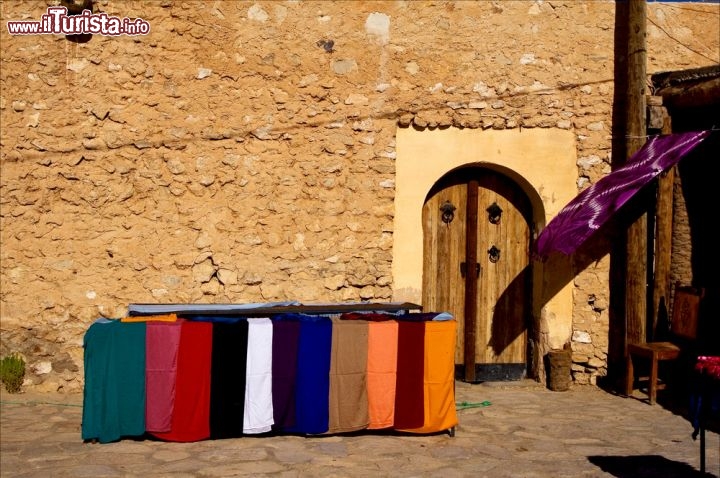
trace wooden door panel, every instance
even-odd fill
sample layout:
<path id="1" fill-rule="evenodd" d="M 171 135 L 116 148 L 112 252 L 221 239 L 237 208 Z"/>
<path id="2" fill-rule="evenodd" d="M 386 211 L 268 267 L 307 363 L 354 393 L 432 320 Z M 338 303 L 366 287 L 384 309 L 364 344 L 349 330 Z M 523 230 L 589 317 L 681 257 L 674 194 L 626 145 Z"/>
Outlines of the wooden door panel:
<path id="1" fill-rule="evenodd" d="M 423 232 L 425 257 L 423 279 L 423 309 L 430 311 L 443 311 L 451 313 L 457 320 L 458 342 L 455 355 L 456 363 L 462 363 L 464 324 L 463 318 L 465 298 L 463 280 L 459 265 L 464 259 L 465 252 L 466 224 L 465 216 L 466 204 L 466 185 L 449 182 L 440 191 L 425 203 L 423 213 Z M 443 222 L 441 208 L 446 202 L 455 207 L 452 220 L 447 223 Z"/>
<path id="2" fill-rule="evenodd" d="M 478 254 L 483 272 L 478 288 L 478 330 L 476 356 L 476 363 L 481 364 L 512 363 L 526 363 L 526 329 L 525 325 L 527 310 L 525 282 L 525 273 L 529 260 L 529 227 L 524 215 L 516 206 L 516 188 L 511 186 L 503 177 L 495 175 L 485 175 L 480 183 L 478 198 L 478 209 L 482 214 L 478 222 Z M 502 210 L 499 221 L 495 224 L 491 223 L 487 209 L 496 203 Z M 493 246 L 499 251 L 499 257 L 496 262 L 491 261 L 490 251 Z"/>
<path id="3" fill-rule="evenodd" d="M 527 198 L 517 185 L 501 174 L 482 168 L 459 170 L 440 180 L 428 195 L 423 210 L 424 257 L 423 262 L 423 306 L 426 311 L 447 311 L 454 315 L 458 323 L 458 337 L 454 362 L 461 367 L 468 362 L 465 356 L 465 338 L 474 335 L 465 330 L 466 323 L 474 323 L 475 349 L 473 360 L 476 365 L 475 381 L 484 381 L 489 376 L 501 376 L 506 365 L 521 366 L 526 363 L 527 338 L 526 323 L 529 310 L 529 246 L 531 209 Z M 465 280 L 460 271 L 460 263 L 465 262 L 467 232 L 466 227 L 467 189 L 471 179 L 477 180 L 477 224 L 477 256 L 481 271 L 477 284 L 475 321 L 465 318 Z M 440 208 L 447 200 L 455 207 L 453 220 L 447 224 L 443 222 Z M 489 221 L 487 208 L 495 202 L 502 210 L 500 221 L 494 224 Z M 490 261 L 489 250 L 494 246 L 501 252 L 496 262 Z M 473 265 L 468 264 L 467 272 L 476 273 Z"/>

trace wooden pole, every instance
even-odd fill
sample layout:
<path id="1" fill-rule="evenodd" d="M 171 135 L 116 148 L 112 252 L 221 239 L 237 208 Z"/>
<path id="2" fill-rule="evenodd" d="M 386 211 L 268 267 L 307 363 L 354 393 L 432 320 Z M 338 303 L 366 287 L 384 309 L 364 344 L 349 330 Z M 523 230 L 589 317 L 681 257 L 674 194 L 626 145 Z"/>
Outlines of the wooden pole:
<path id="1" fill-rule="evenodd" d="M 664 319 L 668 320 L 670 304 L 669 304 L 671 281 L 670 277 L 673 221 L 673 190 L 676 166 L 673 166 L 659 176 L 658 181 L 657 198 L 655 214 L 656 218 L 655 235 L 653 283 L 652 335 L 653 340 L 657 340 L 658 334 L 657 326 L 662 323 L 664 327 L 668 322 L 660 320 L 661 314 L 665 314 Z M 661 107 L 659 112 L 662 118 L 661 133 L 669 135 L 672 131 L 671 120 L 666 108 Z"/>
<path id="2" fill-rule="evenodd" d="M 476 382 L 476 362 L 475 358 L 476 352 L 477 305 L 478 301 L 477 294 L 477 283 L 476 264 L 478 264 L 477 249 L 478 209 L 478 190 L 479 184 L 477 179 L 471 179 L 467 185 L 466 228 L 465 286 L 464 331 L 464 355 L 465 381 L 471 383 Z"/>
<path id="3" fill-rule="evenodd" d="M 643 146 L 646 141 L 646 80 L 646 0 L 629 0 L 628 9 L 628 24 L 627 61 L 628 75 L 626 113 L 627 117 L 626 130 L 626 158 L 628 158 Z M 647 262 L 648 242 L 647 211 L 643 212 L 628 228 L 626 238 L 625 314 L 626 322 L 626 343 L 645 343 L 646 334 L 648 290 L 648 273 Z"/>

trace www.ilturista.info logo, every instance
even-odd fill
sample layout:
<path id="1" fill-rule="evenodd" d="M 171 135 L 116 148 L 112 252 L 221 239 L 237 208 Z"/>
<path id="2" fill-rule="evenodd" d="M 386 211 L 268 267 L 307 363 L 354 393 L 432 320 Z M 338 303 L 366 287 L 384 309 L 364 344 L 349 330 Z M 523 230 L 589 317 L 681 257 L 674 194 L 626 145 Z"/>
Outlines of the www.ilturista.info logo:
<path id="1" fill-rule="evenodd" d="M 19 20 L 7 22 L 8 32 L 12 35 L 26 35 L 53 34 L 72 35 L 95 34 L 107 36 L 114 36 L 127 35 L 131 36 L 146 35 L 150 32 L 150 26 L 148 22 L 140 18 L 132 19 L 109 16 L 105 13 L 94 14 L 89 10 L 84 10 L 78 15 L 69 15 L 66 6 L 56 6 L 47 8 L 47 13 L 42 15 L 40 20 L 30 21 Z"/>

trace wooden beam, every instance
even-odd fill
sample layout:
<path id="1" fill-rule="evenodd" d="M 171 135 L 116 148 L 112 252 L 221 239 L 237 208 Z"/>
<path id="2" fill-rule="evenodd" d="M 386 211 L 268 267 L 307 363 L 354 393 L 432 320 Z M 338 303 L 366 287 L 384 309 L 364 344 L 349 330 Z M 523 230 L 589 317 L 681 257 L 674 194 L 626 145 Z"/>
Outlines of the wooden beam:
<path id="1" fill-rule="evenodd" d="M 661 89 L 656 94 L 661 95 L 665 106 L 671 109 L 703 107 L 714 104 L 720 105 L 720 78 L 714 78 L 687 85 L 679 85 Z"/>

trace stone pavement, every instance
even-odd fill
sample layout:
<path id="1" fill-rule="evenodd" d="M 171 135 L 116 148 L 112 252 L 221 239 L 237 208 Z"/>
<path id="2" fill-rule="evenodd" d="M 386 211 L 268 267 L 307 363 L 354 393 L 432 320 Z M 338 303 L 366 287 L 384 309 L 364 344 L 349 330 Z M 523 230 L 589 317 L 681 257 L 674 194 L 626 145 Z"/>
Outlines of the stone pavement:
<path id="1" fill-rule="evenodd" d="M 455 385 L 458 404 L 459 425 L 454 432 L 422 436 L 402 434 L 364 432 L 355 434 L 317 437 L 285 436 L 259 437 L 179 443 L 129 439 L 107 444 L 82 443 L 80 432 L 83 396 L 76 394 L 0 394 L 0 477 L 222 477 L 241 476 L 304 477 L 573 477 L 716 477 L 720 475 L 720 435 L 707 431 L 706 473 L 700 474 L 700 440 L 693 441 L 690 421 L 660 405 L 651 406 L 635 397 L 623 398 L 594 387 L 573 385 L 567 392 L 550 391 L 534 381 Z"/>

